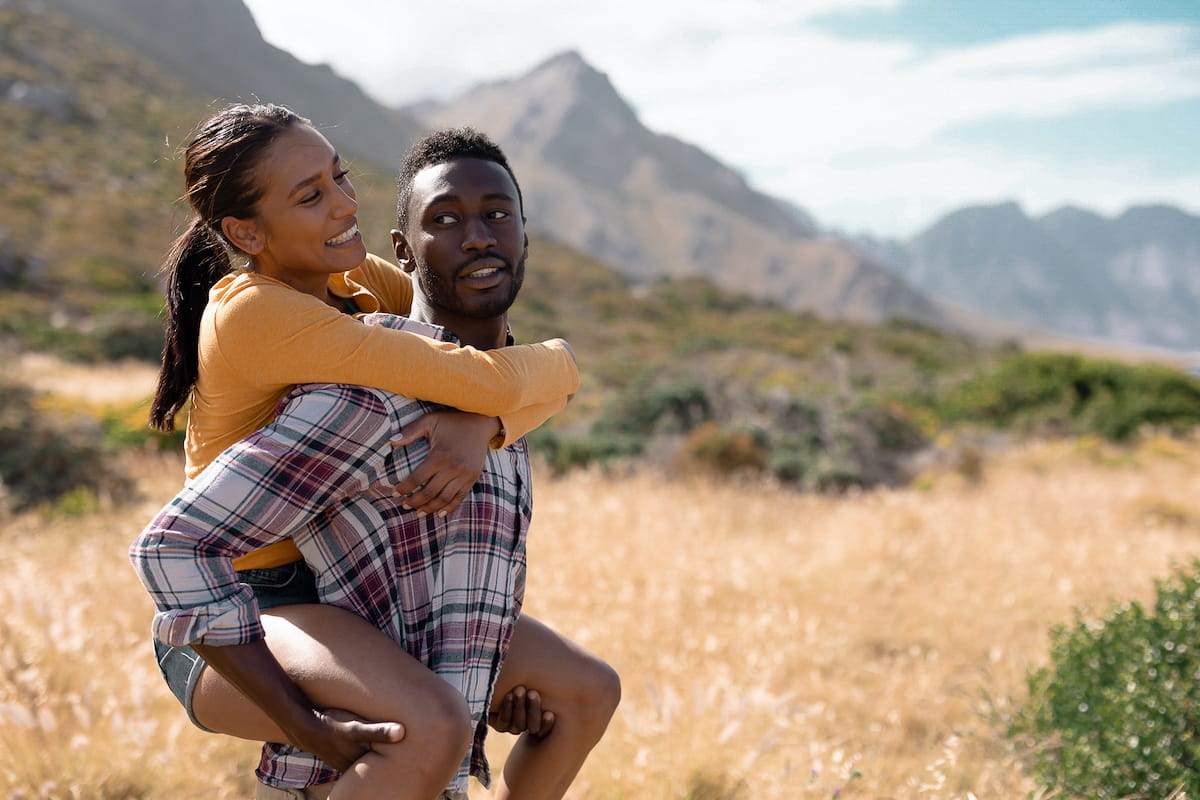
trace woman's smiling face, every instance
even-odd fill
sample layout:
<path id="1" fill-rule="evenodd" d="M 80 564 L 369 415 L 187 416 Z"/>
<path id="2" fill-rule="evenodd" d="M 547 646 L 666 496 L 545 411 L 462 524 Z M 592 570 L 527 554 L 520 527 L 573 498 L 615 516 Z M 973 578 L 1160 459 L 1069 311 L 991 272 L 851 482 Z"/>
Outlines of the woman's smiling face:
<path id="1" fill-rule="evenodd" d="M 300 289 L 323 297 L 328 275 L 353 269 L 366 258 L 366 250 L 358 230 L 356 214 L 358 206 L 354 189 L 335 149 L 318 131 L 305 124 L 298 124 L 281 134 L 270 146 L 255 169 L 263 191 L 252 220 L 240 221 L 247 235 L 233 241 L 249 255 L 255 270 Z"/>

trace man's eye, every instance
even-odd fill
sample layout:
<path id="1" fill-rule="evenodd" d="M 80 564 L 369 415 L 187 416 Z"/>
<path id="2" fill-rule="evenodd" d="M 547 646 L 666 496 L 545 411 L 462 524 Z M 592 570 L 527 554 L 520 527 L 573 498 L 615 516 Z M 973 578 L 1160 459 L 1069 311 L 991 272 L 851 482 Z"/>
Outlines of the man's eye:
<path id="1" fill-rule="evenodd" d="M 503 219 L 511 216 L 510 212 L 503 210 L 494 210 L 488 213 L 488 217 L 491 219 Z"/>
<path id="2" fill-rule="evenodd" d="M 446 213 L 435 215 L 433 220 L 436 224 L 450 224 L 454 222 L 456 218 L 453 215 Z"/>

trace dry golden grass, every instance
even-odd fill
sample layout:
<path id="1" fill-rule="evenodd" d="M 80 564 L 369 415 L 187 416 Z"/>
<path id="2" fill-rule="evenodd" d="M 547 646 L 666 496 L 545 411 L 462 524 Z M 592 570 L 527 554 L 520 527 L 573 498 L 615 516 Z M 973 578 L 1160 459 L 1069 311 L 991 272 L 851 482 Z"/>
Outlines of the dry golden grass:
<path id="1" fill-rule="evenodd" d="M 158 368 L 132 359 L 103 365 L 70 363 L 50 354 L 38 352 L 25 352 L 14 358 L 11 370 L 14 377 L 39 391 L 51 393 L 57 397 L 90 405 L 117 404 L 139 401 L 153 395 Z"/>
<path id="2" fill-rule="evenodd" d="M 1022 693 L 1025 671 L 1045 658 L 1048 628 L 1082 605 L 1102 614 L 1111 599 L 1150 598 L 1154 581 L 1200 553 L 1200 443 L 1154 439 L 1129 453 L 1091 441 L 1034 445 L 988 457 L 968 481 L 955 472 L 928 475 L 917 488 L 836 499 L 797 495 L 779 488 L 579 474 L 538 484 L 527 609 L 609 659 L 623 676 L 624 698 L 613 724 L 576 783 L 571 797 L 713 800 L 810 797 L 875 798 L 1018 798 L 1035 791 L 984 712 L 990 695 L 1001 714 Z M 192 730 L 157 676 L 146 639 L 150 605 L 124 559 L 127 541 L 178 486 L 178 463 L 143 462 L 145 503 L 78 519 L 29 516 L 4 521 L 0 541 L 8 557 L 0 595 L 0 795 L 9 798 L 249 798 L 256 746 Z M 496 759 L 507 744 L 496 736 Z"/>

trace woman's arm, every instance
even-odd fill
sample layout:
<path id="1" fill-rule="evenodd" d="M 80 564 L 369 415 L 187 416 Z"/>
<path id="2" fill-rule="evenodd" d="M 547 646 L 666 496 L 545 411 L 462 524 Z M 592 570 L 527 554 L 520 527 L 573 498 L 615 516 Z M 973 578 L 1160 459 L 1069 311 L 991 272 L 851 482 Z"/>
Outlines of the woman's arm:
<path id="1" fill-rule="evenodd" d="M 562 399 L 578 390 L 578 371 L 570 349 L 562 339 L 485 351 L 436 341 L 415 333 L 378 326 L 367 326 L 307 295 L 260 277 L 230 284 L 224 295 L 215 299 L 210 330 L 201 339 L 201 363 L 211 382 L 225 375 L 268 394 L 288 385 L 315 382 L 359 384 L 488 416 L 503 416 L 521 408 Z"/>

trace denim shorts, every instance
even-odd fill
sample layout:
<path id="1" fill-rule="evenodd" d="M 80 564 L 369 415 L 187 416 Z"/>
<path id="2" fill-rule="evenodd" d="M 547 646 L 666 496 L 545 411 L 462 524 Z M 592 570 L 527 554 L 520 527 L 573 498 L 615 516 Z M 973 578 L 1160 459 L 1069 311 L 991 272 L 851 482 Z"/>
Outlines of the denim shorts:
<path id="1" fill-rule="evenodd" d="M 273 567 L 238 571 L 241 582 L 252 587 L 261 611 L 284 605 L 318 603 L 315 576 L 304 560 Z M 206 664 L 203 658 L 190 646 L 173 647 L 162 643 L 155 639 L 153 643 L 159 669 L 171 691 L 182 704 L 193 724 L 204 730 L 208 730 L 196 720 L 193 710 L 193 694 Z"/>

